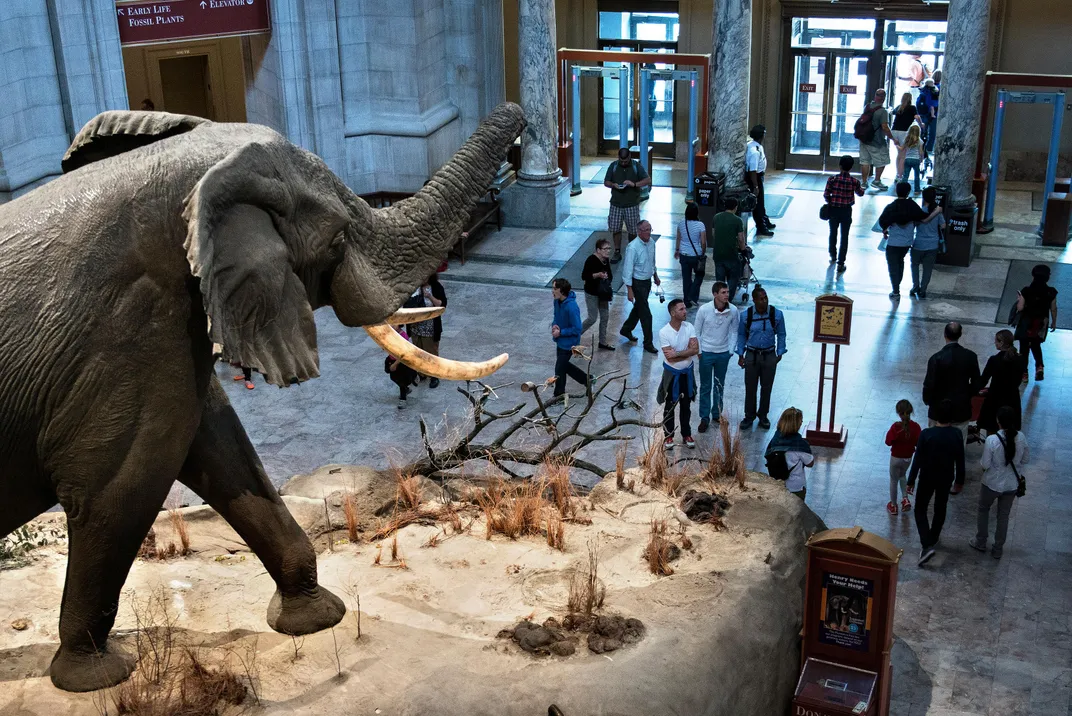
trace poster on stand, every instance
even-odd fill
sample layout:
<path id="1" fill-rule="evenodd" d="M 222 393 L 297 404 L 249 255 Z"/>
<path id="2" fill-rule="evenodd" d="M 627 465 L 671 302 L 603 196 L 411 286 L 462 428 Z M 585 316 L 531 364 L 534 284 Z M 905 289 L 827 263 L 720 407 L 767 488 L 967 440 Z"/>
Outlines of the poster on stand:
<path id="1" fill-rule="evenodd" d="M 869 648 L 874 592 L 874 581 L 832 572 L 823 573 L 819 634 L 820 643 L 866 652 Z"/>

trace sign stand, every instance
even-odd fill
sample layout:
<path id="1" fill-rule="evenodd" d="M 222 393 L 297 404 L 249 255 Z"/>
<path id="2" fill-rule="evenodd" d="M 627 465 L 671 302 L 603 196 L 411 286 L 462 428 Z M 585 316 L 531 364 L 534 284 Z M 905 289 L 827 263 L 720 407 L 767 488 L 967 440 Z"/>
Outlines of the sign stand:
<path id="1" fill-rule="evenodd" d="M 836 294 L 828 294 L 816 298 L 816 305 L 813 341 L 822 343 L 817 409 L 815 421 L 809 424 L 804 437 L 811 445 L 843 449 L 847 441 L 848 433 L 844 426 L 836 423 L 836 405 L 841 345 L 848 345 L 850 341 L 852 308 L 853 301 L 847 297 Z M 829 421 L 828 425 L 823 429 L 824 388 L 827 380 L 832 382 Z M 828 344 L 834 344 L 833 362 L 827 362 Z M 828 377 L 825 372 L 829 365 L 833 368 L 832 376 Z"/>

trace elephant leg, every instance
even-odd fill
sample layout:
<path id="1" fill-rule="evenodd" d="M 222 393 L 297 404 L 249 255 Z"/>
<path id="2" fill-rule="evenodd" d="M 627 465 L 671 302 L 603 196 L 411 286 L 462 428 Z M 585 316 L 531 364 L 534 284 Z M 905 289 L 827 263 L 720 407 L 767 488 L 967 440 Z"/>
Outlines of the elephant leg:
<path id="1" fill-rule="evenodd" d="M 18 479 L 0 480 L 0 505 L 5 506 L 0 512 L 0 539 L 12 532 L 55 505 L 58 501 L 54 491 L 42 481 L 25 479 L 21 474 Z"/>
<path id="2" fill-rule="evenodd" d="M 292 635 L 308 634 L 334 626 L 345 616 L 345 606 L 339 598 L 318 584 L 316 556 L 308 537 L 290 514 L 275 488 L 271 484 L 251 443 L 217 379 L 213 376 L 203 408 L 201 421 L 179 480 L 198 494 L 229 523 L 258 557 L 276 583 L 277 589 L 269 605 L 267 619 L 269 626 L 279 632 Z"/>

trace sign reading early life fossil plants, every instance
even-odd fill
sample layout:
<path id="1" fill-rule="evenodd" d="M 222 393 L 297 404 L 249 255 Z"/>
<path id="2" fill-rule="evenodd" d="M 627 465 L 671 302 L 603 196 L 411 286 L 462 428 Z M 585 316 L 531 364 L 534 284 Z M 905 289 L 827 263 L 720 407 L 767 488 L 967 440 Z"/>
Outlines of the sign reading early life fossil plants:
<path id="1" fill-rule="evenodd" d="M 270 31 L 268 0 L 166 0 L 159 2 L 128 2 L 115 4 L 121 44 L 125 46 L 161 43 L 202 38 L 252 34 Z"/>

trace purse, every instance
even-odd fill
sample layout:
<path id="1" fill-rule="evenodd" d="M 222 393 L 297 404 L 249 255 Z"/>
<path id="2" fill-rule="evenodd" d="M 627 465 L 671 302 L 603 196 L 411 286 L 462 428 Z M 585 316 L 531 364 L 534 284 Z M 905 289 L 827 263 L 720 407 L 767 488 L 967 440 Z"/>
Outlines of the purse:
<path id="1" fill-rule="evenodd" d="M 825 204 L 820 207 L 819 214 L 819 218 L 824 221 L 829 220 L 829 204 Z"/>
<path id="2" fill-rule="evenodd" d="M 1020 475 L 1014 463 L 1010 463 L 1010 464 L 1017 479 L 1016 497 L 1024 497 L 1026 494 L 1026 481 L 1024 477 Z M 1004 438 L 1000 435 L 998 437 L 1003 447 L 1006 445 Z"/>
<path id="3" fill-rule="evenodd" d="M 604 278 L 599 280 L 597 295 L 599 300 L 604 301 L 609 301 L 613 300 L 613 290 L 611 278 Z"/>

